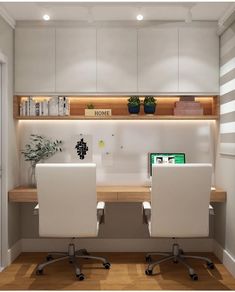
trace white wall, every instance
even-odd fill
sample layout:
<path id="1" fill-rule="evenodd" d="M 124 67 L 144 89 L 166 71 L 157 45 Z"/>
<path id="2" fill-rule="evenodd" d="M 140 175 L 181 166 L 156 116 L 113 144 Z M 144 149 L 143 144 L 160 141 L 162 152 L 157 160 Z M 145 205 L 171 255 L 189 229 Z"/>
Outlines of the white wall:
<path id="1" fill-rule="evenodd" d="M 214 237 L 215 241 L 214 246 L 214 252 L 232 274 L 235 278 L 235 157 L 219 154 L 219 148 L 220 140 L 218 135 L 218 146 L 216 155 L 215 174 L 216 185 L 226 190 L 227 194 L 227 199 L 225 203 L 221 204 L 214 204 L 214 208 L 216 216 L 213 217 L 215 218 L 214 225 Z"/>
<path id="2" fill-rule="evenodd" d="M 6 123 L 8 130 L 8 146 L 7 169 L 6 167 L 7 175 L 7 186 L 9 190 L 16 186 L 18 182 L 19 172 L 19 157 L 18 152 L 17 127 L 17 122 L 14 121 L 13 116 L 13 67 L 14 59 L 13 61 L 14 45 L 14 30 L 5 22 L 0 15 L 0 49 L 4 55 L 8 57 L 8 119 Z M 8 226 L 9 236 L 9 246 L 12 246 L 16 241 L 20 239 L 19 215 L 20 210 L 17 204 L 9 204 L 8 209 L 8 217 L 9 222 Z"/>
<path id="3" fill-rule="evenodd" d="M 216 161 L 216 184 L 227 191 L 227 202 L 224 204 L 216 206 L 215 227 L 215 239 L 217 242 L 217 250 L 220 250 L 221 258 L 229 270 L 235 275 L 235 155 L 229 155 L 221 154 L 220 152 L 225 153 L 229 151 L 234 154 L 235 144 L 235 138 L 234 127 L 230 127 L 230 130 L 225 133 L 220 133 L 219 124 L 217 128 L 218 142 Z M 235 22 L 222 34 L 220 41 L 220 58 L 221 74 L 220 83 L 221 95 L 220 99 L 222 104 L 226 104 L 229 109 L 226 114 L 221 114 L 221 125 L 231 125 L 235 118 L 235 111 L 232 109 L 231 102 L 234 103 L 235 99 L 235 88 L 234 84 L 235 80 L 235 67 L 234 63 L 235 53 Z"/>
<path id="4" fill-rule="evenodd" d="M 216 208 L 215 225 L 215 238 L 221 246 L 231 254 L 235 259 L 235 157 L 231 157 L 224 155 L 220 155 L 218 152 L 216 163 L 216 184 L 227 191 L 227 199 L 226 203 L 222 205 L 218 205 Z"/>
<path id="5" fill-rule="evenodd" d="M 83 134 L 88 142 L 88 146 L 91 150 L 91 159 L 97 163 L 97 183 L 108 185 L 138 185 L 149 184 L 148 167 L 148 152 L 186 152 L 186 162 L 209 162 L 214 163 L 214 121 L 19 121 L 20 137 L 20 148 L 23 149 L 28 140 L 31 133 L 44 135 L 53 139 L 61 139 L 64 141 L 63 148 L 63 152 L 55 155 L 50 161 L 60 162 L 83 161 L 76 158 L 76 153 L 75 148 L 76 138 Z M 24 157 L 21 156 L 20 170 L 21 176 L 21 183 L 27 183 L 27 178 L 29 163 L 24 161 Z M 99 140 L 105 141 L 105 148 L 100 148 L 98 144 Z M 84 162 L 89 161 L 85 158 Z"/>

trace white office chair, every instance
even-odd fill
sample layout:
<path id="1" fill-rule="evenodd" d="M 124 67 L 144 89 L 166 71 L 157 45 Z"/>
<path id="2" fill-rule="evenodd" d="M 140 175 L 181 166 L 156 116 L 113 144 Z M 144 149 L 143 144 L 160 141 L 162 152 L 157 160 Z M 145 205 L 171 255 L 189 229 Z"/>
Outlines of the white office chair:
<path id="1" fill-rule="evenodd" d="M 212 166 L 209 164 L 157 164 L 153 166 L 151 198 L 151 205 L 147 202 L 143 202 L 144 213 L 147 220 L 151 237 L 167 237 L 174 238 L 197 237 L 207 237 L 209 234 L 209 207 L 211 187 Z M 199 279 L 194 270 L 185 261 L 186 258 L 191 258 L 204 260 L 207 264 L 208 268 L 213 269 L 214 265 L 211 260 L 205 257 L 185 255 L 183 251 L 176 242 L 172 248 L 172 253 L 148 253 L 146 256 L 146 261 L 149 262 L 146 272 L 147 275 L 152 275 L 155 266 L 166 261 L 171 260 L 176 263 L 180 262 L 188 268 L 190 277 L 194 280 Z M 152 260 L 152 255 L 162 255 L 166 257 L 154 262 Z"/>
<path id="2" fill-rule="evenodd" d="M 40 236 L 49 237 L 66 237 L 70 238 L 81 237 L 96 237 L 98 233 L 99 223 L 103 215 L 104 207 L 104 203 L 98 203 L 98 210 L 97 207 L 96 184 L 96 165 L 91 163 L 87 164 L 56 164 L 37 164 L 36 169 L 37 188 L 39 207 L 39 232 Z M 74 263 L 76 275 L 80 281 L 84 279 L 84 274 L 82 274 L 77 261 L 78 258 L 93 259 L 101 261 L 106 269 L 110 269 L 110 264 L 105 258 L 101 257 L 90 256 L 86 249 L 75 251 L 75 244 L 70 242 L 67 253 L 52 253 L 47 256 L 47 262 L 38 265 L 36 273 L 42 274 L 44 268 L 48 265 L 58 261 L 68 259 L 70 263 Z"/>

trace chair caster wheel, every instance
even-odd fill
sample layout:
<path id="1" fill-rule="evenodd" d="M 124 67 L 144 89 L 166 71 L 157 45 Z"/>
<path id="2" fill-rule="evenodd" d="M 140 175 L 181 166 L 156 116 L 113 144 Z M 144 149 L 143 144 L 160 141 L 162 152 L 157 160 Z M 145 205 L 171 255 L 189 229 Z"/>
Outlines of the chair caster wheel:
<path id="1" fill-rule="evenodd" d="M 198 279 L 198 275 L 197 274 L 194 274 L 190 275 L 190 276 L 193 281 L 197 281 Z"/>
<path id="2" fill-rule="evenodd" d="M 110 269 L 111 265 L 110 263 L 104 263 L 103 265 L 105 269 Z"/>
<path id="3" fill-rule="evenodd" d="M 146 256 L 145 259 L 147 263 L 151 262 L 152 260 L 151 256 Z"/>
<path id="4" fill-rule="evenodd" d="M 39 270 L 38 268 L 36 271 L 36 275 L 42 275 L 43 274 L 43 270 L 41 269 Z"/>
<path id="5" fill-rule="evenodd" d="M 212 263 L 207 263 L 207 268 L 210 269 L 214 269 L 215 268 L 213 263 L 211 262 Z"/>
<path id="6" fill-rule="evenodd" d="M 173 263 L 178 264 L 178 260 L 173 260 Z"/>
<path id="7" fill-rule="evenodd" d="M 46 258 L 47 261 L 49 261 L 53 260 L 53 257 L 50 255 L 49 254 Z"/>
<path id="8" fill-rule="evenodd" d="M 145 269 L 145 274 L 148 275 L 152 275 L 152 270 L 147 269 L 146 271 Z"/>
<path id="9" fill-rule="evenodd" d="M 81 281 L 85 279 L 85 277 L 83 273 L 82 273 L 79 274 L 75 276 L 80 280 L 78 281 Z"/>

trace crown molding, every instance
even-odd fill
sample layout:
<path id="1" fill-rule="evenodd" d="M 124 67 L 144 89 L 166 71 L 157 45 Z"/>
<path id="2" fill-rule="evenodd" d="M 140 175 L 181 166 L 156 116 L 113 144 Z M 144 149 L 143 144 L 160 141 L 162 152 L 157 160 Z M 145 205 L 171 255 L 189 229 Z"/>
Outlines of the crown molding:
<path id="1" fill-rule="evenodd" d="M 0 16 L 14 29 L 15 29 L 15 25 L 16 25 L 15 21 L 7 11 L 0 5 Z"/>
<path id="2" fill-rule="evenodd" d="M 230 6 L 220 18 L 218 21 L 218 28 L 217 32 L 219 36 L 220 35 L 235 21 L 235 3 L 234 3 L 230 5 Z"/>

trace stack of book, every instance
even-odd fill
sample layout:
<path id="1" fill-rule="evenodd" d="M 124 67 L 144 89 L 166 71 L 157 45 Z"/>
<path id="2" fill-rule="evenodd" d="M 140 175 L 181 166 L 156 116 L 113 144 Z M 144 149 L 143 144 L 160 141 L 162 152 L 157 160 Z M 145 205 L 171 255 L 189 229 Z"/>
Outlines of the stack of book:
<path id="1" fill-rule="evenodd" d="M 178 115 L 187 116 L 185 115 L 192 116 L 203 115 L 203 109 L 200 103 L 201 102 L 191 101 L 178 101 L 175 103 L 174 114 L 174 115 Z"/>
<path id="2" fill-rule="evenodd" d="M 20 105 L 20 116 L 65 116 L 70 115 L 70 104 L 68 98 L 64 96 L 57 96 L 49 98 L 39 98 L 33 97 L 29 97 L 23 98 Z"/>

